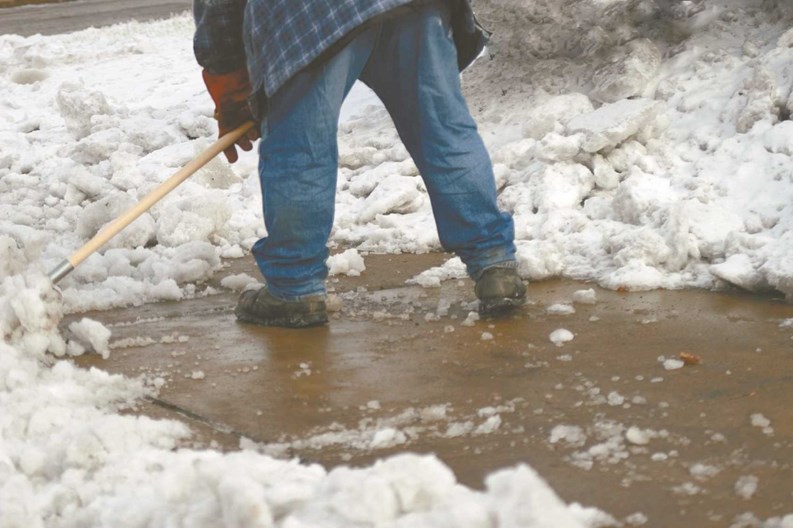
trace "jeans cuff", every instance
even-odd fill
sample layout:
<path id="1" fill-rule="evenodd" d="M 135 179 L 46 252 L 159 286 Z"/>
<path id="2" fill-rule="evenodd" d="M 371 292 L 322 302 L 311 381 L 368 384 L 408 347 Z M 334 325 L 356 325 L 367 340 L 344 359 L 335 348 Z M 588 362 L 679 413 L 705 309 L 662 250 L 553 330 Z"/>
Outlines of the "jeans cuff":
<path id="1" fill-rule="evenodd" d="M 475 281 L 479 280 L 486 270 L 494 268 L 517 269 L 517 259 L 512 259 L 488 265 L 482 268 L 476 273 L 471 277 Z"/>
<path id="2" fill-rule="evenodd" d="M 303 288 L 307 292 L 297 294 L 286 292 L 273 286 L 272 284 L 266 283 L 265 287 L 272 296 L 280 300 L 289 302 L 298 301 L 319 297 L 326 297 L 326 292 L 324 285 L 317 289 L 312 291 L 311 287 Z"/>

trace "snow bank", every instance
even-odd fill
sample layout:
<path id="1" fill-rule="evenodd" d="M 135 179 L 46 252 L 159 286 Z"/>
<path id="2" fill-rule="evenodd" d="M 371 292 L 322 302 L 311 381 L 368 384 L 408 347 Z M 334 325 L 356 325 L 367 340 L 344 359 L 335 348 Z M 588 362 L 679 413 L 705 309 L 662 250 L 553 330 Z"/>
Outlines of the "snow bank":
<path id="1" fill-rule="evenodd" d="M 500 27 L 490 51 L 492 60 L 478 62 L 464 79 L 495 165 L 500 204 L 515 218 L 520 273 L 533 281 L 563 274 L 620 290 L 718 286 L 728 282 L 749 290 L 776 290 L 793 295 L 793 162 L 793 44 L 785 3 L 734 2 L 660 3 L 661 13 L 646 2 L 573 2 L 563 11 L 553 2 L 483 1 L 481 19 Z M 152 24 L 132 24 L 53 37 L 0 37 L 2 108 L 0 123 L 0 271 L 3 277 L 28 270 L 47 271 L 207 145 L 215 133 L 211 102 L 204 91 L 190 48 L 191 22 L 185 16 Z M 231 169 L 218 159 L 152 209 L 62 282 L 67 312 L 194 296 L 220 266 L 220 257 L 240 257 L 264 234 L 255 153 L 247 153 Z M 440 249 L 425 186 L 383 109 L 369 93 L 356 88 L 340 128 L 340 170 L 333 242 L 359 251 L 422 252 Z M 361 272 L 360 264 L 330 261 L 334 273 Z M 417 279 L 428 286 L 458 275 L 456 271 Z M 512 33 L 518 18 L 537 31 Z M 573 20 L 586 20 L 590 27 L 571 26 Z"/>
<path id="2" fill-rule="evenodd" d="M 469 97 L 495 161 L 504 166 L 501 202 L 516 218 L 522 274 L 531 279 L 565 275 L 598 282 L 603 287 L 626 290 L 720 286 L 727 282 L 749 290 L 775 289 L 791 297 L 791 199 L 793 172 L 790 155 L 793 58 L 790 3 L 747 0 L 589 2 L 578 0 L 563 5 L 545 0 L 484 0 L 477 5 L 482 22 L 497 29 L 486 60 L 478 61 L 465 77 Z"/>

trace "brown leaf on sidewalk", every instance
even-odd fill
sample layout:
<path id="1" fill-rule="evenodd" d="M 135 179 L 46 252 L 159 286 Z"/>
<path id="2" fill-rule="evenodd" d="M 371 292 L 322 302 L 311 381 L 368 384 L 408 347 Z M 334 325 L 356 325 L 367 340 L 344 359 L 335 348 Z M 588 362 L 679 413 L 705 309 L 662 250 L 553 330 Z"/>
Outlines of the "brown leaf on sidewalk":
<path id="1" fill-rule="evenodd" d="M 678 355 L 680 359 L 684 362 L 684 364 L 688 366 L 693 365 L 698 365 L 702 362 L 700 357 L 690 353 L 686 352 L 680 352 Z"/>

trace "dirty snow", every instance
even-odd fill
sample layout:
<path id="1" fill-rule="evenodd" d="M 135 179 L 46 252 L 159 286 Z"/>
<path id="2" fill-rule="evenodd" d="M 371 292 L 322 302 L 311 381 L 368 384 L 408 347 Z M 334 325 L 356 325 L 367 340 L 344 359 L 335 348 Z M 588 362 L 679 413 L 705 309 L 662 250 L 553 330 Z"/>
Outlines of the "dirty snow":
<path id="1" fill-rule="evenodd" d="M 459 414 L 448 404 L 439 404 L 422 407 L 410 407 L 397 412 L 382 409 L 380 402 L 370 402 L 359 408 L 364 415 L 356 424 L 349 426 L 337 423 L 319 427 L 303 437 L 284 435 L 276 441 L 268 443 L 257 443 L 247 440 L 242 445 L 268 455 L 280 456 L 293 450 L 308 451 L 325 449 L 331 447 L 342 450 L 344 458 L 354 453 L 370 452 L 400 445 L 407 447 L 422 437 L 437 438 L 452 438 L 465 435 L 485 435 L 497 433 L 502 424 L 502 415 L 514 413 L 521 399 L 514 399 L 499 405 L 480 408 L 476 414 Z M 386 411 L 373 414 L 372 411 Z"/>
<path id="2" fill-rule="evenodd" d="M 547 307 L 546 310 L 547 313 L 553 315 L 570 315 L 576 312 L 575 308 L 570 304 L 557 303 Z"/>
<path id="3" fill-rule="evenodd" d="M 750 417 L 750 422 L 752 426 L 759 428 L 767 435 L 773 435 L 774 431 L 773 427 L 771 425 L 771 421 L 761 413 L 753 413 Z"/>
<path id="4" fill-rule="evenodd" d="M 734 489 L 737 496 L 745 500 L 751 499 L 757 491 L 759 481 L 758 477 L 751 475 L 745 475 L 738 478 L 734 486 Z"/>
<path id="5" fill-rule="evenodd" d="M 581 447 L 586 443 L 587 438 L 581 427 L 570 425 L 557 425 L 552 429 L 549 440 L 550 444 L 562 443 L 565 445 L 573 447 Z"/>

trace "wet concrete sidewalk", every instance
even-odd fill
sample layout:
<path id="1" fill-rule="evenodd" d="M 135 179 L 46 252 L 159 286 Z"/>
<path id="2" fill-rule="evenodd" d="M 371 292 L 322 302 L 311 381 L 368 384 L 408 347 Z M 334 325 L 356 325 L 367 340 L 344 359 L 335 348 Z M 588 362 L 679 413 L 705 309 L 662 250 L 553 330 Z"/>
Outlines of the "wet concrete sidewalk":
<path id="1" fill-rule="evenodd" d="M 565 501 L 595 506 L 630 524 L 657 527 L 727 526 L 739 519 L 747 523 L 793 512 L 793 328 L 779 324 L 793 315 L 793 306 L 771 299 L 745 295 L 694 291 L 630 293 L 597 290 L 596 304 L 574 304 L 575 314 L 549 314 L 548 306 L 571 302 L 575 291 L 592 287 L 570 281 L 548 281 L 529 285 L 530 303 L 511 319 L 462 324 L 473 307 L 470 281 L 447 281 L 439 289 L 405 285 L 404 280 L 445 260 L 445 255 L 365 256 L 367 270 L 361 277 L 344 278 L 333 284 L 341 306 L 327 327 L 304 330 L 268 329 L 236 324 L 232 311 L 237 295 L 231 292 L 195 300 L 86 314 L 111 326 L 115 347 L 109 361 L 93 356 L 81 358 L 79 364 L 164 381 L 158 398 L 142 403 L 137 412 L 187 421 L 196 431 L 195 444 L 225 449 L 254 448 L 279 457 L 295 457 L 327 466 L 371 464 L 376 459 L 401 451 L 436 452 L 465 484 L 480 489 L 488 472 L 525 462 L 537 469 Z M 682 352 L 701 362 L 669 371 L 660 360 L 679 357 Z M 563 327 L 576 337 L 561 347 L 551 343 L 548 334 Z M 223 274 L 256 273 L 247 259 L 233 262 Z"/>

